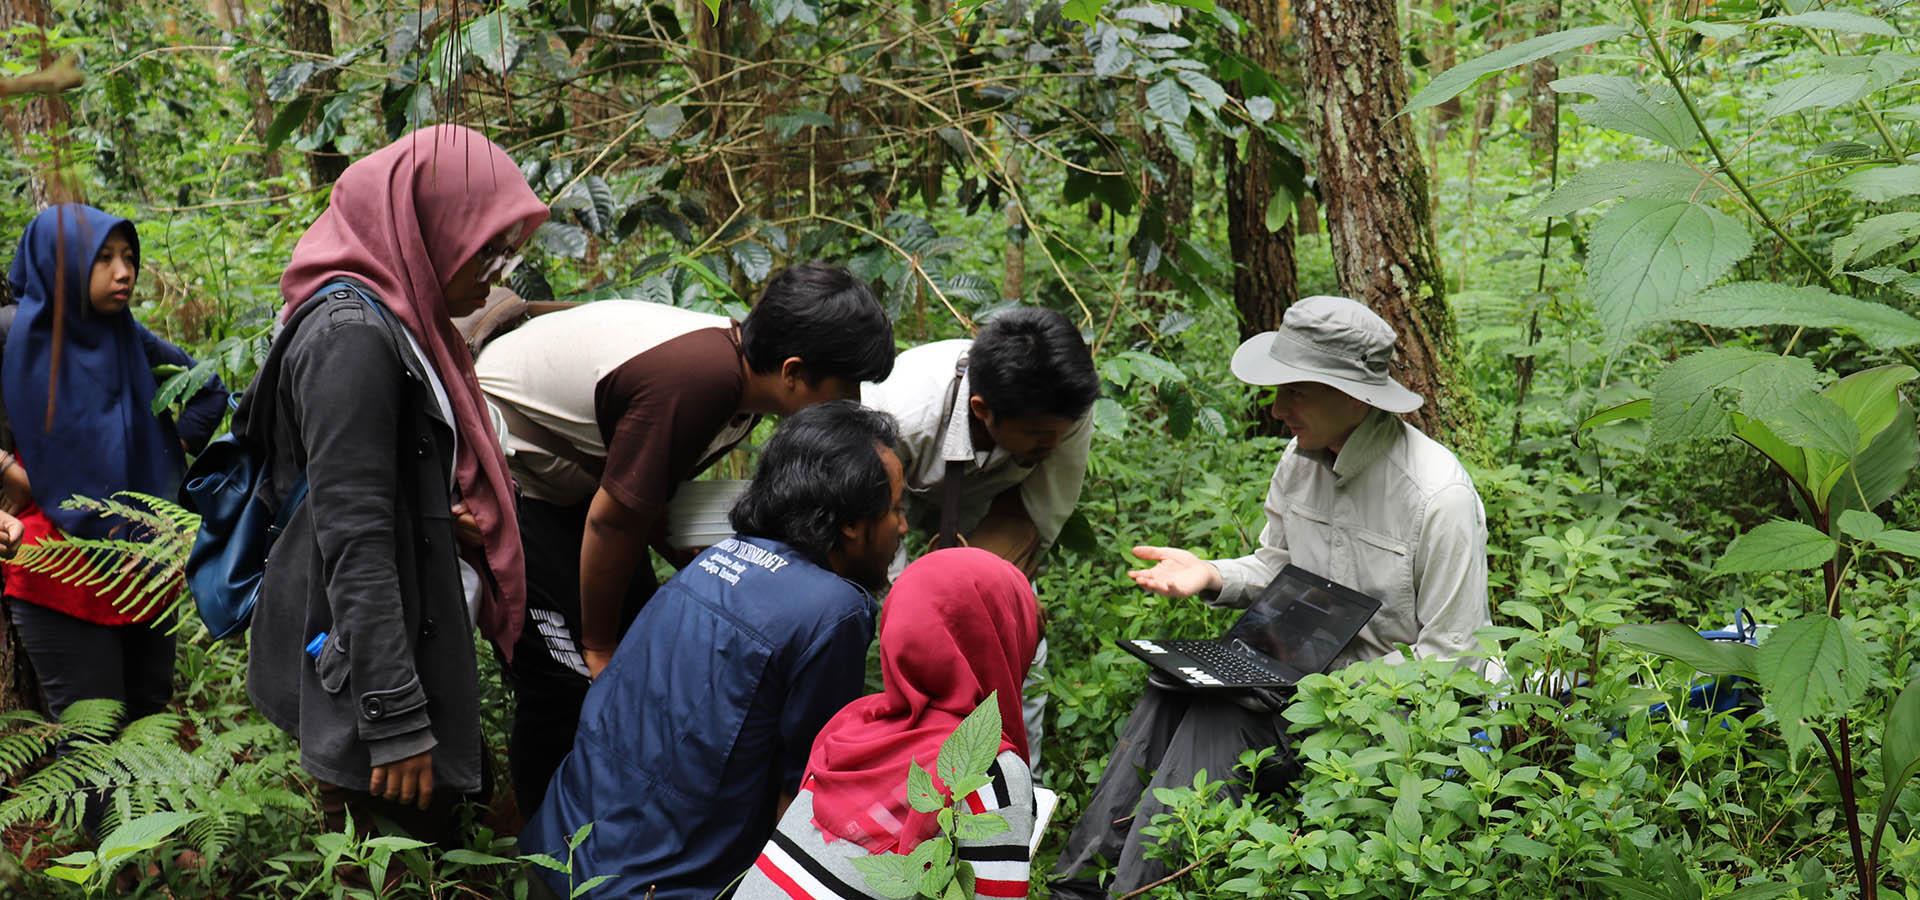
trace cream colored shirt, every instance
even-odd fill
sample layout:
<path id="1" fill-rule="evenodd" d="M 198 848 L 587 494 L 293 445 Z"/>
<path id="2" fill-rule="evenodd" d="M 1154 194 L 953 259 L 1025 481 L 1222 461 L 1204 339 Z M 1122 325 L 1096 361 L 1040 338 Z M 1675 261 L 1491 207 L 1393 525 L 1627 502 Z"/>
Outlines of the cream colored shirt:
<path id="1" fill-rule="evenodd" d="M 969 420 L 970 383 L 963 377 L 946 431 L 944 445 L 939 444 L 943 414 L 959 358 L 971 348 L 972 340 L 958 339 L 925 344 L 900 353 L 886 382 L 862 384 L 862 403 L 893 415 L 899 425 L 910 520 L 916 527 L 931 531 L 938 526 L 941 487 L 949 460 L 965 463 L 959 526 L 965 532 L 983 519 L 993 499 L 1015 484 L 1044 545 L 1055 541 L 1077 504 L 1084 481 L 1092 434 L 1091 413 L 1075 423 L 1052 454 L 1036 466 L 1019 466 L 1004 449 L 980 450 L 974 446 Z"/>
<path id="2" fill-rule="evenodd" d="M 1395 645 L 1407 645 L 1422 658 L 1456 659 L 1476 648 L 1473 632 L 1489 624 L 1485 512 L 1468 473 L 1449 450 L 1391 414 L 1375 410 L 1356 430 L 1336 457 L 1324 451 L 1302 451 L 1290 443 L 1275 471 L 1265 503 L 1267 523 L 1252 555 L 1214 562 L 1225 585 L 1211 604 L 1245 608 L 1288 562 L 1378 599 L 1382 608 L 1334 663 L 1334 668 L 1371 658 L 1401 659 Z"/>

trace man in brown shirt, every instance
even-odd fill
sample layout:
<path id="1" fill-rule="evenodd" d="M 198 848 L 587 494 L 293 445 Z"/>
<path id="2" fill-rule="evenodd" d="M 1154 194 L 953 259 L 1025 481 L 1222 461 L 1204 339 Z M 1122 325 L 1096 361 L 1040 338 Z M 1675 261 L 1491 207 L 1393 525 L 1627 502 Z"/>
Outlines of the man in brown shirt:
<path id="1" fill-rule="evenodd" d="M 891 371 L 894 344 L 887 314 L 865 284 L 840 268 L 812 262 L 776 273 L 744 323 L 660 304 L 610 299 L 539 317 L 488 345 L 476 364 L 482 388 L 506 425 L 509 465 L 522 489 L 521 519 L 529 588 L 527 626 L 514 650 L 512 677 L 517 712 L 508 750 L 516 792 L 528 812 L 538 802 L 553 771 L 570 747 L 587 686 L 606 664 L 624 631 L 656 586 L 648 550 L 664 539 L 667 505 L 678 485 L 697 475 L 747 436 L 762 413 L 788 414 L 826 400 L 856 398 L 860 381 L 882 379 Z"/>

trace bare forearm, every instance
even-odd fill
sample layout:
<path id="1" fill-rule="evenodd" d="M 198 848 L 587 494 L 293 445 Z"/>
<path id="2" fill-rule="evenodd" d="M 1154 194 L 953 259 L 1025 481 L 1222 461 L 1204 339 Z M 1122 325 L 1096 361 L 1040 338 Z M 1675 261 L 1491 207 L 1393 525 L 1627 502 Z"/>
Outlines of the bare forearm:
<path id="1" fill-rule="evenodd" d="M 596 495 L 590 510 L 582 544 L 580 566 L 582 642 L 587 649 L 609 653 L 617 645 L 621 611 L 637 567 L 646 563 L 648 523 L 603 493 Z"/>

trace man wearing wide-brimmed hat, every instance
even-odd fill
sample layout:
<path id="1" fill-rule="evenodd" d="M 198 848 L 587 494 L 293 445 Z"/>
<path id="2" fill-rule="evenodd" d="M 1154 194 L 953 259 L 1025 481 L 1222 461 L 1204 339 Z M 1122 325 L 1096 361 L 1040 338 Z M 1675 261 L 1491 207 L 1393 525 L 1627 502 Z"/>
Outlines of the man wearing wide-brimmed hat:
<path id="1" fill-rule="evenodd" d="M 1273 412 L 1294 434 L 1274 473 L 1265 503 L 1267 522 L 1256 551 L 1238 559 L 1208 561 L 1185 549 L 1143 546 L 1132 551 L 1153 566 L 1128 573 L 1143 588 L 1174 598 L 1202 595 L 1215 606 L 1245 607 L 1288 562 L 1381 600 L 1380 611 L 1334 661 L 1333 668 L 1372 658 L 1402 659 L 1402 644 L 1421 658 L 1456 659 L 1475 649 L 1474 632 L 1490 623 L 1487 604 L 1486 530 L 1482 505 L 1467 473 L 1451 452 L 1394 415 L 1418 409 L 1423 399 L 1388 376 L 1396 335 L 1383 319 L 1354 299 L 1309 297 L 1289 306 L 1280 328 L 1244 341 L 1232 359 L 1233 374 L 1249 384 L 1276 386 Z M 1142 830 L 1162 807 L 1152 788 L 1188 786 L 1201 768 L 1236 789 L 1234 767 L 1242 750 L 1272 746 L 1281 750 L 1255 781 L 1261 787 L 1284 782 L 1294 769 L 1275 697 L 1197 695 L 1151 684 L 1130 718 L 1093 796 L 1058 860 L 1056 898 L 1124 894 L 1166 875 L 1166 866 L 1144 859 Z M 1113 879 L 1104 889 L 1089 880 L 1097 858 L 1115 864 Z M 1154 772 L 1144 795 L 1134 773 Z"/>

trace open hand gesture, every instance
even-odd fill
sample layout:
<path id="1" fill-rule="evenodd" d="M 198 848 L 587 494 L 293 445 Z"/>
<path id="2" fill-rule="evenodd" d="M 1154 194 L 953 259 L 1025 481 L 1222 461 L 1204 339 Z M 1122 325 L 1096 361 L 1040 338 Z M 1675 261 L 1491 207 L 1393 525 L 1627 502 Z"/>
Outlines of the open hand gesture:
<path id="1" fill-rule="evenodd" d="M 1139 586 L 1155 593 L 1174 598 L 1185 598 L 1204 591 L 1218 591 L 1222 585 L 1221 575 L 1213 565 L 1187 550 L 1178 548 L 1147 546 L 1135 546 L 1131 552 L 1137 557 L 1155 563 L 1150 569 L 1132 570 L 1128 573 Z"/>

